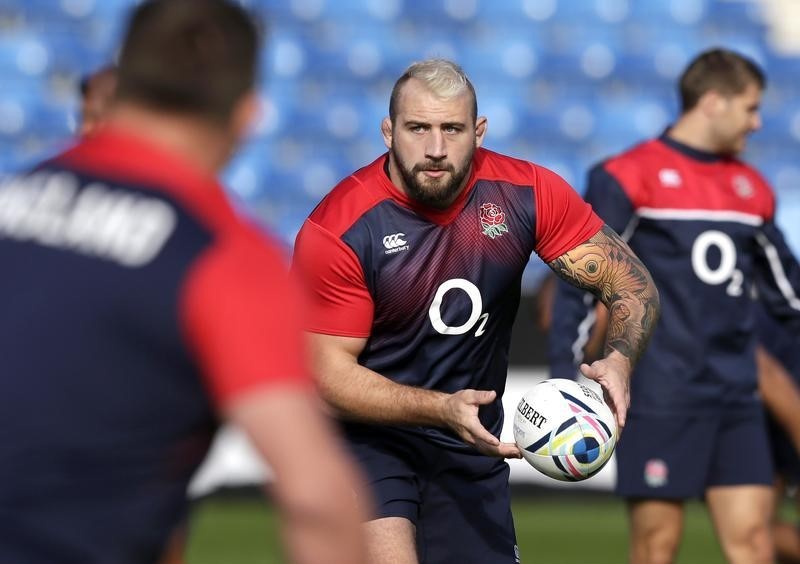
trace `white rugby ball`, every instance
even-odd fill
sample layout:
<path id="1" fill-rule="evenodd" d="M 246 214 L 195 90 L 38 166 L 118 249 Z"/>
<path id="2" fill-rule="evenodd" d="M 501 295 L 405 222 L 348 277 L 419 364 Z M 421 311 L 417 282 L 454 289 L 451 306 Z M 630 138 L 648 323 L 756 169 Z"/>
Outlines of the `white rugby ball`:
<path id="1" fill-rule="evenodd" d="M 527 462 L 542 473 L 554 479 L 565 481 L 577 481 L 589 478 L 601 470 L 611 457 L 615 447 L 618 435 L 615 417 L 601 396 L 591 389 L 572 380 L 564 379 L 549 379 L 538 384 L 523 395 L 518 404 L 514 417 L 513 431 L 515 440 Z"/>

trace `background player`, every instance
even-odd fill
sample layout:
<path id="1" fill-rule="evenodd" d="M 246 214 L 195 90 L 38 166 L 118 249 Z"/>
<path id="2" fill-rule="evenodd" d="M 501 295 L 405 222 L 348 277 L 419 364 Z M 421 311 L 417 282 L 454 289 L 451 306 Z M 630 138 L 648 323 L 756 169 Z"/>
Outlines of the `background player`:
<path id="1" fill-rule="evenodd" d="M 340 183 L 318 206 L 301 229 L 295 249 L 295 266 L 311 285 L 317 305 L 310 322 L 323 396 L 340 413 L 350 445 L 366 471 L 377 501 L 376 513 L 366 526 L 370 562 L 519 562 L 509 500 L 507 457 L 521 457 L 517 446 L 498 440 L 503 418 L 501 398 L 505 385 L 510 331 L 519 301 L 520 278 L 531 253 L 535 250 L 559 275 L 596 293 L 613 311 L 607 355 L 584 371 L 603 385 L 622 427 L 628 403 L 628 375 L 658 316 L 658 296 L 646 270 L 615 233 L 604 225 L 561 178 L 545 168 L 480 148 L 487 126 L 486 117 L 478 117 L 475 91 L 460 67 L 446 60 L 430 60 L 412 65 L 395 85 L 381 130 L 389 152 Z"/>
<path id="2" fill-rule="evenodd" d="M 797 489 L 800 479 L 800 385 L 800 356 L 797 351 L 796 338 L 758 308 L 757 329 L 759 343 L 756 353 L 759 392 L 766 408 L 767 422 L 775 474 L 774 493 L 775 504 L 772 526 L 772 533 L 777 561 L 789 563 L 800 562 L 800 530 L 795 522 L 787 521 L 782 516 L 781 503 L 787 494 L 800 509 Z M 567 377 L 586 358 L 589 363 L 601 352 L 605 334 L 607 310 L 602 303 L 597 303 L 593 316 L 579 332 L 581 336 L 572 347 L 574 366 L 567 361 L 563 367 L 551 367 L 551 373 Z M 553 299 L 555 292 L 555 278 L 547 277 L 537 297 L 537 317 L 542 331 L 548 334 L 551 326 Z"/>
<path id="3" fill-rule="evenodd" d="M 759 106 L 765 81 L 762 71 L 750 60 L 727 50 L 715 49 L 696 56 L 680 78 L 682 115 L 665 134 L 604 162 L 590 172 L 586 198 L 610 226 L 620 231 L 652 272 L 664 302 L 662 317 L 632 381 L 632 407 L 628 428 L 617 449 L 618 473 L 617 492 L 628 499 L 631 524 L 631 562 L 668 562 L 674 560 L 681 537 L 684 499 L 705 496 L 723 550 L 730 563 L 772 562 L 769 522 L 772 509 L 770 460 L 761 408 L 756 395 L 755 342 L 751 288 L 755 284 L 766 307 L 796 332 L 800 324 L 796 295 L 800 289 L 800 270 L 773 221 L 775 211 L 773 193 L 757 171 L 734 157 L 744 149 L 747 135 L 760 127 Z M 559 285 L 550 342 L 553 377 L 566 375 L 558 371 L 569 365 L 582 317 L 591 306 L 578 291 Z"/>
<path id="4" fill-rule="evenodd" d="M 0 350 L 4 367 L 0 385 L 0 424 L 7 437 L 0 446 L 0 560 L 4 562 L 155 562 L 173 530 L 185 518 L 187 482 L 205 454 L 219 414 L 246 430 L 275 474 L 272 493 L 282 516 L 287 549 L 293 562 L 361 562 L 361 491 L 354 469 L 321 412 L 302 355 L 301 308 L 279 252 L 234 213 L 214 176 L 244 136 L 254 114 L 258 35 L 254 24 L 238 5 L 220 0 L 158 0 L 141 4 L 134 13 L 121 51 L 116 99 L 106 125 L 71 150 L 0 186 L 0 260 L 4 265 Z"/>
<path id="5" fill-rule="evenodd" d="M 584 363 L 591 363 L 603 356 L 608 318 L 608 311 L 604 304 L 593 299 L 592 294 L 586 294 L 586 299 L 592 302 L 596 302 L 593 313 L 587 316 L 585 306 L 579 302 L 569 302 L 576 309 L 572 314 L 578 316 L 585 316 L 579 330 L 579 338 L 572 344 L 572 358 L 558 358 L 564 365 L 559 367 L 550 366 L 550 372 L 564 378 L 572 378 L 579 375 L 578 366 Z M 534 303 L 536 323 L 541 332 L 549 336 L 553 321 L 553 306 L 559 279 L 554 275 L 548 274 L 544 278 L 537 291 Z"/>
<path id="6" fill-rule="evenodd" d="M 115 67 L 107 66 L 82 79 L 80 84 L 81 102 L 81 110 L 78 131 L 80 135 L 87 135 L 96 129 L 106 117 L 109 111 L 116 87 L 117 80 Z"/>

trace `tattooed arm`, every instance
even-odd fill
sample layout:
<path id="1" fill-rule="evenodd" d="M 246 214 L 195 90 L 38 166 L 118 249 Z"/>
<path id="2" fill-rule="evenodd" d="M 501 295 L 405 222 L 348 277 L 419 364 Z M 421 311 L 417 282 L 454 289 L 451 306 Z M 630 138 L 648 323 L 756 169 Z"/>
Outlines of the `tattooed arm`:
<path id="1" fill-rule="evenodd" d="M 584 375 L 600 383 L 621 427 L 624 423 L 629 400 L 629 384 L 630 374 L 636 362 L 643 351 L 654 328 L 660 311 L 658 293 L 647 269 L 624 241 L 609 226 L 604 226 L 596 235 L 557 258 L 549 264 L 556 274 L 571 284 L 592 293 L 607 306 L 609 313 L 605 357 L 589 365 L 584 364 L 579 368 Z"/>

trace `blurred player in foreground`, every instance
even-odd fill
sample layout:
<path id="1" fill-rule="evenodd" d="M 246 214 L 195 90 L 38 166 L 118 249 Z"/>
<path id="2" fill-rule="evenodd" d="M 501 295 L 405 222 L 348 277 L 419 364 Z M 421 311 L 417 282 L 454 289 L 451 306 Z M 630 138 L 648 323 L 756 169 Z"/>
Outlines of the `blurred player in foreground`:
<path id="1" fill-rule="evenodd" d="M 676 123 L 661 136 L 601 163 L 590 172 L 586 198 L 611 227 L 619 231 L 651 271 L 664 301 L 661 320 L 631 382 L 632 406 L 628 427 L 617 448 L 618 475 L 617 492 L 629 501 L 632 563 L 673 562 L 682 536 L 684 499 L 702 497 L 706 501 L 724 553 L 730 563 L 754 564 L 772 562 L 773 552 L 769 524 L 772 513 L 772 470 L 762 406 L 757 395 L 753 287 L 758 286 L 759 300 L 796 335 L 800 333 L 800 269 L 774 222 L 775 204 L 771 189 L 758 172 L 735 157 L 745 148 L 747 136 L 760 127 L 759 105 L 765 84 L 763 72 L 750 60 L 730 51 L 716 48 L 696 56 L 679 80 L 683 111 Z M 558 287 L 550 343 L 552 376 L 568 376 L 585 317 L 593 311 L 592 301 L 563 284 Z"/>
<path id="2" fill-rule="evenodd" d="M 602 385 L 622 427 L 628 404 L 628 376 L 658 316 L 658 293 L 638 259 L 561 178 L 543 167 L 481 149 L 488 120 L 478 116 L 475 91 L 460 67 L 446 60 L 430 60 L 412 65 L 395 85 L 381 130 L 389 151 L 339 184 L 317 207 L 301 229 L 295 249 L 295 267 L 312 286 L 316 308 L 309 320 L 323 396 L 341 416 L 349 443 L 369 477 L 377 503 L 374 515 L 366 525 L 370 562 L 399 564 L 419 562 L 510 563 L 519 561 L 509 496 L 507 458 L 521 457 L 517 445 L 499 441 L 511 327 L 518 307 L 522 271 L 535 250 L 559 276 L 594 292 L 610 306 L 612 322 L 605 357 L 584 370 Z"/>
<path id="3" fill-rule="evenodd" d="M 77 128 L 78 136 L 84 136 L 90 134 L 101 126 L 105 122 L 112 107 L 112 103 L 116 89 L 116 66 L 106 66 L 86 76 L 80 81 L 79 88 L 81 103 L 80 119 Z M 187 536 L 187 525 L 181 522 L 173 532 L 159 561 L 160 564 L 181 564 L 184 560 Z"/>
<path id="4" fill-rule="evenodd" d="M 215 177 L 245 134 L 256 110 L 254 90 L 258 48 L 258 30 L 240 6 L 223 0 L 157 0 L 140 4 L 132 16 L 121 52 L 116 97 L 106 123 L 76 147 L 0 185 L 0 260 L 3 264 L 0 345 L 3 368 L 0 395 L 0 562 L 138 563 L 158 561 L 174 528 L 185 519 L 187 482 L 204 457 L 220 415 L 244 429 L 275 474 L 271 492 L 281 515 L 287 551 L 293 562 L 349 564 L 362 561 L 362 492 L 355 468 L 323 414 L 303 357 L 302 310 L 282 259 L 275 247 L 235 215 Z"/>
<path id="5" fill-rule="evenodd" d="M 81 105 L 80 121 L 78 128 L 79 135 L 84 136 L 95 130 L 106 118 L 111 107 L 117 83 L 116 68 L 112 66 L 107 66 L 85 77 L 80 83 Z"/>

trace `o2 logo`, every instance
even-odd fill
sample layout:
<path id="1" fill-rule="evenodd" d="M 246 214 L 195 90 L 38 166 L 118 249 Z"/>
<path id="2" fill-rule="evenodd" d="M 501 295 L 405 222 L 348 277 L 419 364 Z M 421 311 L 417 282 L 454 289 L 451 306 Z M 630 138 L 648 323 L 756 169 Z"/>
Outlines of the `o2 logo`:
<path id="1" fill-rule="evenodd" d="M 723 232 L 715 230 L 708 230 L 698 236 L 692 247 L 691 260 L 693 269 L 698 278 L 705 283 L 711 285 L 719 285 L 727 282 L 726 293 L 731 296 L 740 296 L 743 292 L 743 273 L 736 268 L 737 252 L 735 244 L 729 235 Z M 719 251 L 720 261 L 716 267 L 710 266 L 708 260 L 709 251 L 713 246 Z"/>
<path id="2" fill-rule="evenodd" d="M 482 298 L 479 288 L 468 280 L 459 278 L 447 280 L 438 287 L 428 312 L 433 328 L 439 333 L 445 335 L 461 335 L 468 332 L 478 325 L 474 335 L 478 337 L 484 334 L 489 313 L 482 313 Z M 471 311 L 469 317 L 463 324 L 456 326 L 449 326 L 442 320 L 441 311 L 441 305 L 445 295 L 451 291 L 464 292 L 471 302 Z"/>

